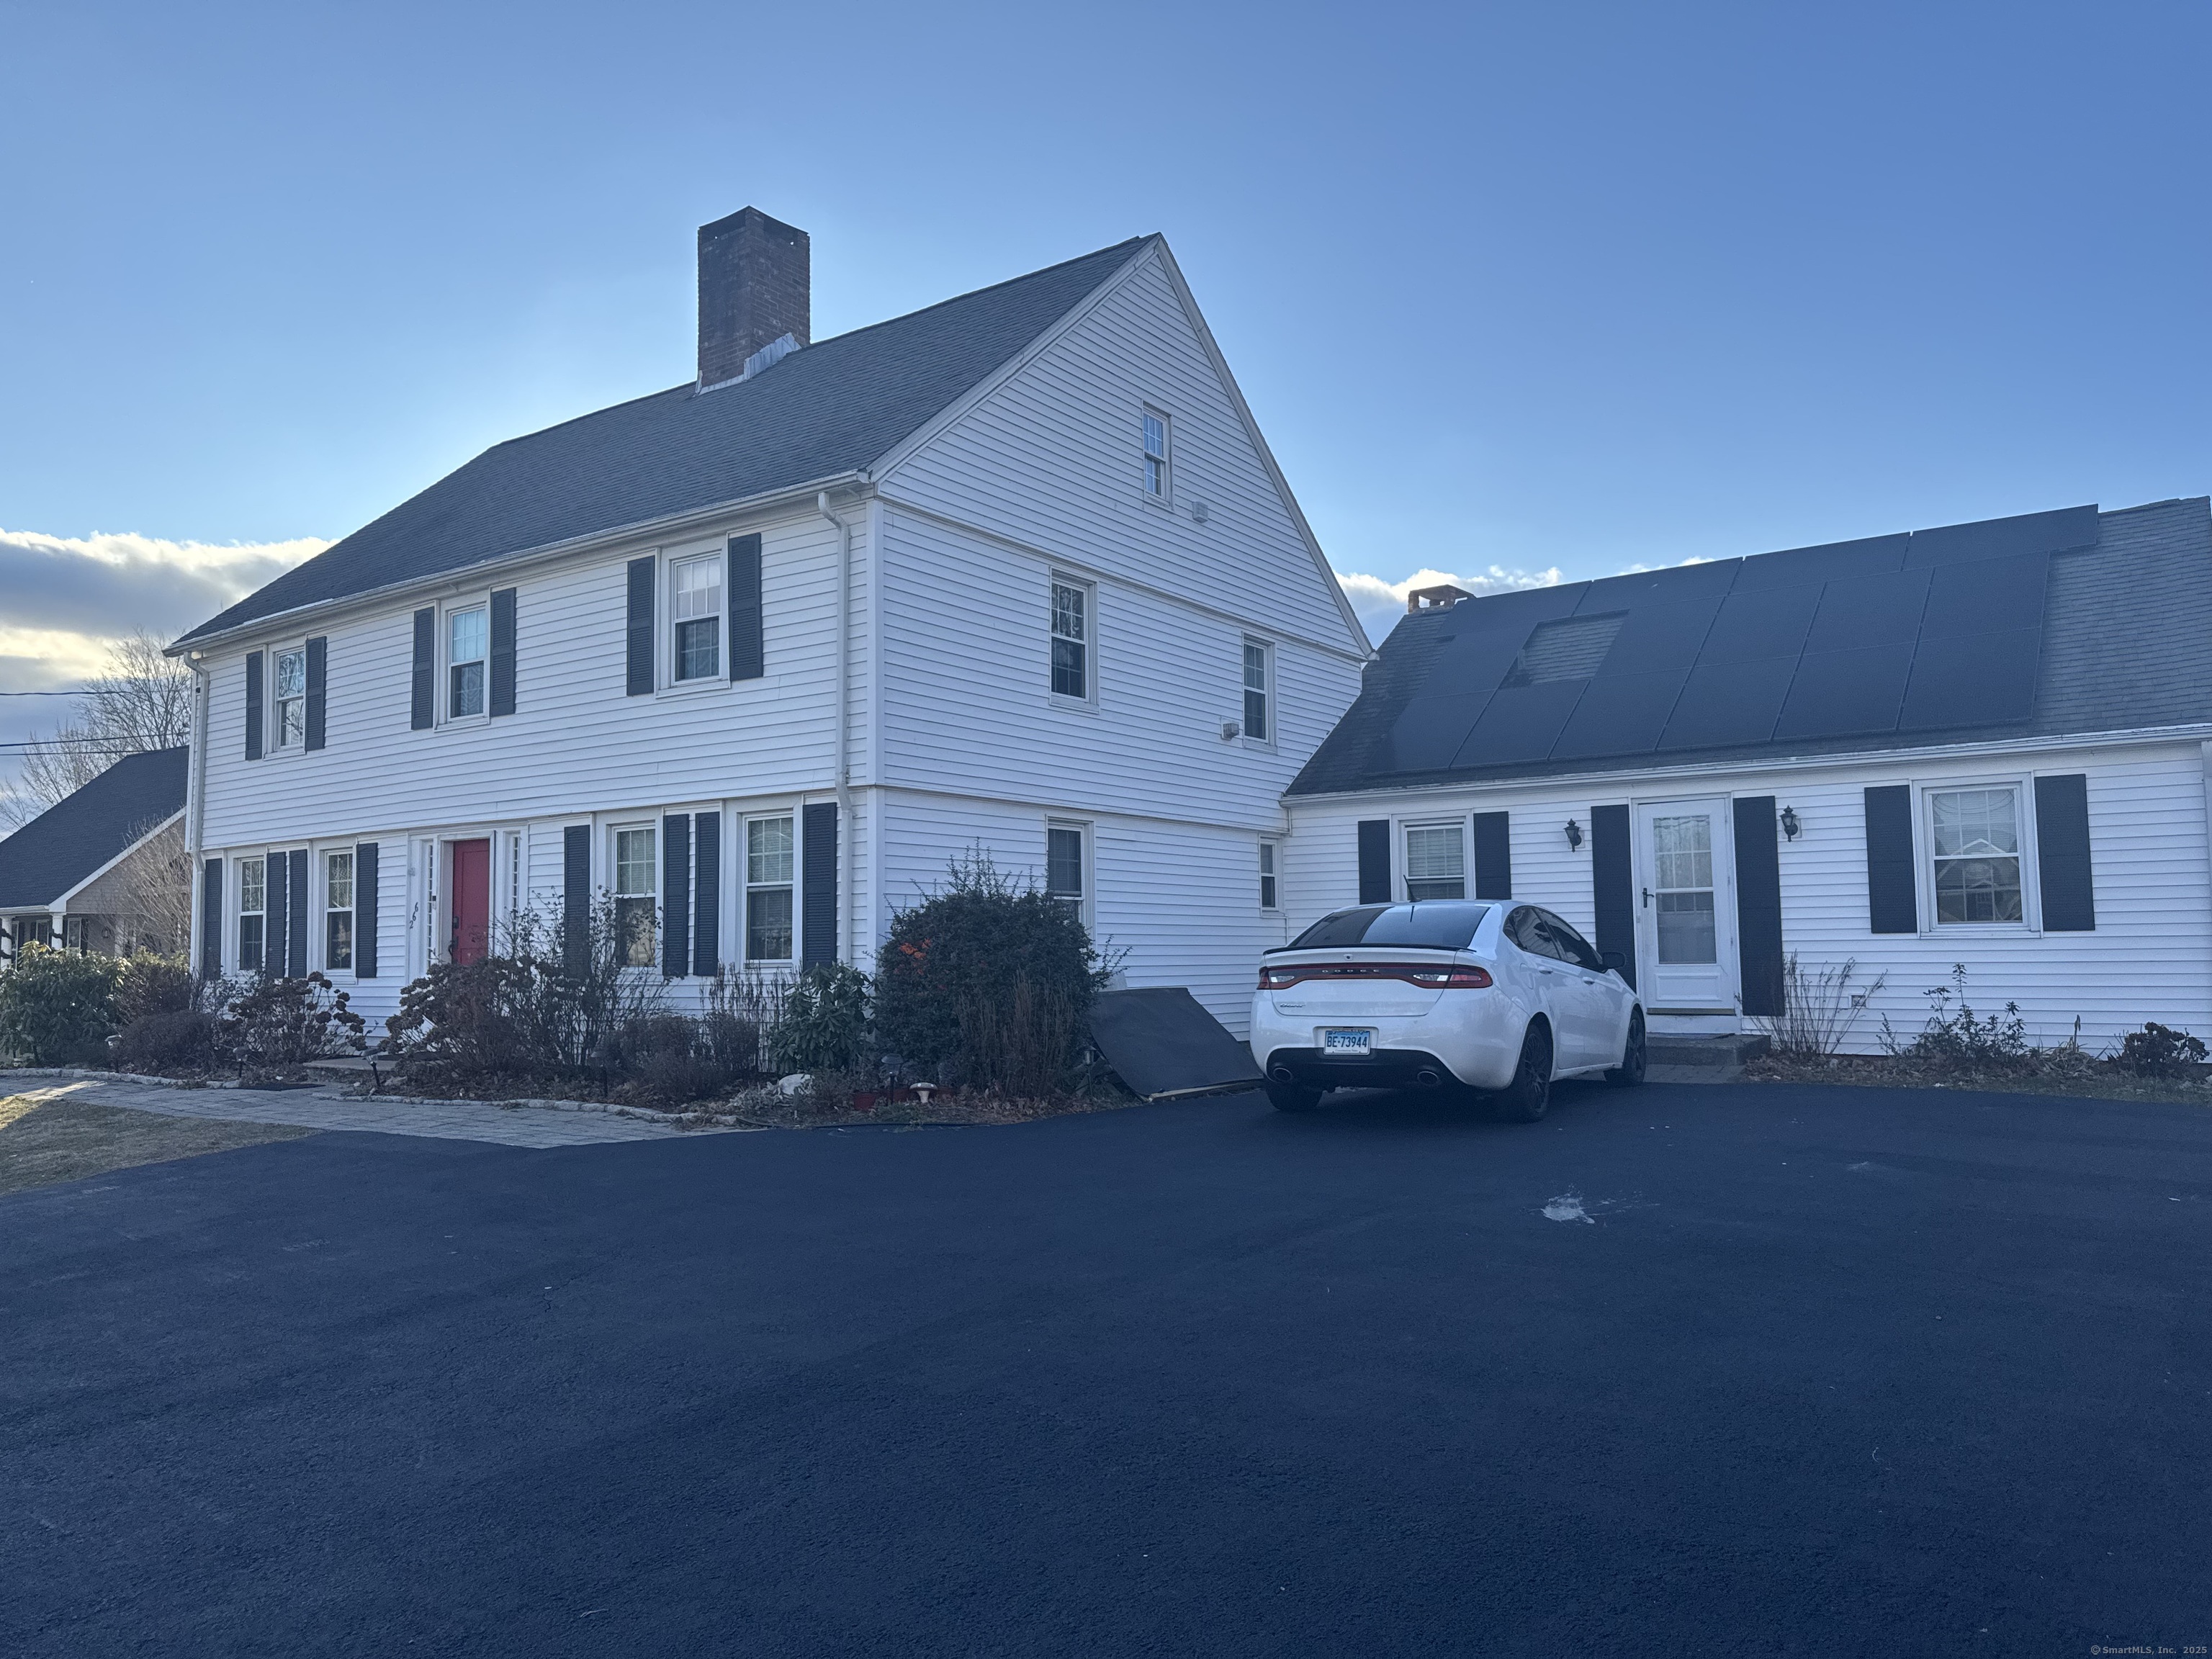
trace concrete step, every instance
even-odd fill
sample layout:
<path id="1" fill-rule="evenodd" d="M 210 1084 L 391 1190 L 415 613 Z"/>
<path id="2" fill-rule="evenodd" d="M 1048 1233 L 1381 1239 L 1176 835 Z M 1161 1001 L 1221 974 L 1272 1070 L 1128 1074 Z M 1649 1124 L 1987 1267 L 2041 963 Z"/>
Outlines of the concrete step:
<path id="1" fill-rule="evenodd" d="M 1734 1034 L 1714 1036 L 1680 1036 L 1654 1033 L 1647 1036 L 1648 1075 L 1652 1081 L 1708 1083 L 1729 1081 L 1741 1075 L 1743 1061 L 1769 1050 L 1771 1040 L 1762 1034 Z"/>

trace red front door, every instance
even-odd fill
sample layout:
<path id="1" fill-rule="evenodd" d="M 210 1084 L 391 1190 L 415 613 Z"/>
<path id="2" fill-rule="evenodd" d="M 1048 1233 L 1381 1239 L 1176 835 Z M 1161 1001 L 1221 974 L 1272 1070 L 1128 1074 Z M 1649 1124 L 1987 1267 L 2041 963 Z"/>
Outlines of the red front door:
<path id="1" fill-rule="evenodd" d="M 482 961 L 488 955 L 489 937 L 490 844 L 488 838 L 451 842 L 449 956 L 453 963 L 468 964 Z"/>

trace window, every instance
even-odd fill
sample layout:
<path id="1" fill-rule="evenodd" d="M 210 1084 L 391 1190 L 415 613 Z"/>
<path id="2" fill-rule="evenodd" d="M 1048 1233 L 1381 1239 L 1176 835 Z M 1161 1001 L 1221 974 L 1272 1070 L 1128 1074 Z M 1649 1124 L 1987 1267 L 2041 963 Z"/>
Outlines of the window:
<path id="1" fill-rule="evenodd" d="M 1936 912 L 1937 924 L 2016 923 L 2024 920 L 2018 789 L 2008 787 L 1929 793 Z"/>
<path id="2" fill-rule="evenodd" d="M 260 972 L 264 967 L 266 896 L 266 860 L 257 857 L 240 860 L 238 867 L 239 909 L 237 962 L 240 972 Z"/>
<path id="3" fill-rule="evenodd" d="M 1262 840 L 1258 846 L 1260 908 L 1266 911 L 1278 909 L 1278 842 Z"/>
<path id="4" fill-rule="evenodd" d="M 325 968 L 349 970 L 353 965 L 354 912 L 354 854 L 349 851 L 325 854 Z"/>
<path id="5" fill-rule="evenodd" d="M 14 925 L 14 943 L 18 952 L 24 945 L 34 944 L 51 948 L 53 937 L 52 916 L 24 916 L 17 918 Z"/>
<path id="6" fill-rule="evenodd" d="M 489 635 L 487 611 L 481 606 L 453 611 L 448 616 L 449 719 L 483 714 L 485 706 L 486 661 Z"/>
<path id="7" fill-rule="evenodd" d="M 623 947 L 623 962 L 629 967 L 652 967 L 656 960 L 657 900 L 657 830 L 651 826 L 615 830 L 614 849 L 616 918 Z"/>
<path id="8" fill-rule="evenodd" d="M 1085 898 L 1084 830 L 1074 826 L 1048 826 L 1046 892 L 1048 898 L 1079 914 L 1083 911 Z"/>
<path id="9" fill-rule="evenodd" d="M 1265 642 L 1247 639 L 1243 645 L 1243 736 L 1255 742 L 1271 742 L 1272 666 L 1272 647 Z"/>
<path id="10" fill-rule="evenodd" d="M 1711 817 L 1703 812 L 1676 817 L 1658 817 L 1652 821 L 1657 961 L 1663 964 L 1706 964 L 1718 962 Z"/>
<path id="11" fill-rule="evenodd" d="M 1594 974 L 1606 971 L 1597 952 L 1581 934 L 1563 919 L 1550 912 L 1538 911 L 1540 924 L 1546 931 L 1557 953 L 1562 958 Z"/>
<path id="12" fill-rule="evenodd" d="M 676 562 L 672 567 L 673 679 L 681 681 L 719 678 L 721 673 L 722 560 L 720 554 Z"/>
<path id="13" fill-rule="evenodd" d="M 1164 501 L 1169 498 L 1169 416 L 1149 408 L 1143 410 L 1142 420 L 1145 490 L 1148 496 Z"/>
<path id="14" fill-rule="evenodd" d="M 1407 896 L 1413 901 L 1465 898 L 1465 851 L 1463 825 L 1456 823 L 1410 827 L 1406 831 Z"/>
<path id="15" fill-rule="evenodd" d="M 274 665 L 274 746 L 279 749 L 303 745 L 305 729 L 306 655 L 304 648 L 276 652 Z"/>
<path id="16" fill-rule="evenodd" d="M 793 817 L 781 817 L 748 819 L 745 827 L 745 957 L 751 961 L 789 961 L 793 955 L 793 905 L 794 847 Z"/>
<path id="17" fill-rule="evenodd" d="M 1083 585 L 1056 580 L 1052 584 L 1051 628 L 1051 690 L 1055 696 L 1086 701 L 1090 692 L 1088 618 L 1090 590 Z"/>

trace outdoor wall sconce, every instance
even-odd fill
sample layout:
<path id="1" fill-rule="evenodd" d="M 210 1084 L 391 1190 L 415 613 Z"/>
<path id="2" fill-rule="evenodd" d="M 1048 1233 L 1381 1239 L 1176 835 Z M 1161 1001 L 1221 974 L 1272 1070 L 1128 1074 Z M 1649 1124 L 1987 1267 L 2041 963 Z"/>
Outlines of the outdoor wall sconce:
<path id="1" fill-rule="evenodd" d="M 1793 806 L 1786 805 L 1781 811 L 1779 823 L 1787 840 L 1794 841 L 1801 832 L 1802 823 Z"/>
<path id="2" fill-rule="evenodd" d="M 1565 827 L 1565 832 L 1571 852 L 1578 850 L 1584 840 L 1584 832 L 1577 822 L 1571 817 Z"/>

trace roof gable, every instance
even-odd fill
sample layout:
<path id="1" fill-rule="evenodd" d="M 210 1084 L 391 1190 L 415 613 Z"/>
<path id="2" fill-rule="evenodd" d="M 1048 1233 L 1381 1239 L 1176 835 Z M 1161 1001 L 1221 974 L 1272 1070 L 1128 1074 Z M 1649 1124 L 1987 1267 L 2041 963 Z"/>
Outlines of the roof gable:
<path id="1" fill-rule="evenodd" d="M 129 755 L 0 842 L 0 908 L 36 908 L 48 906 L 122 855 L 147 831 L 174 817 L 185 805 L 189 750 L 182 746 Z"/>
<path id="2" fill-rule="evenodd" d="M 277 614 L 466 568 L 497 558 L 864 470 L 1000 368 L 1135 256 L 1145 239 L 1137 239 L 883 323 L 815 343 L 744 381 L 702 392 L 688 383 L 501 444 L 181 637 L 178 646 Z"/>
<path id="3" fill-rule="evenodd" d="M 2212 721 L 2212 514 L 2201 497 L 2109 514 L 2087 507 L 1682 567 L 1473 600 L 1401 619 L 1370 671 L 1360 697 L 1291 787 L 1294 794 L 1677 765 L 1699 759 L 1909 748 L 1966 738 L 2081 732 Z"/>

